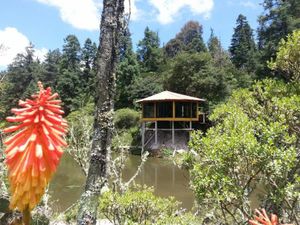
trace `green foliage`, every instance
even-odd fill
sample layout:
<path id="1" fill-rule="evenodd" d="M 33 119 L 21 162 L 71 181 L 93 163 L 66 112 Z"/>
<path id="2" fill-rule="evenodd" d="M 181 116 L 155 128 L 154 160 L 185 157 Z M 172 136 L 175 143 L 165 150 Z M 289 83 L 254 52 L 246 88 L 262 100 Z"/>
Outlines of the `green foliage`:
<path id="1" fill-rule="evenodd" d="M 147 26 L 144 32 L 144 38 L 140 41 L 139 42 L 137 48 L 137 57 L 141 65 L 142 72 L 143 71 L 147 72 L 151 71 L 154 72 L 158 71 L 160 65 L 162 60 L 162 52 L 160 48 L 159 49 L 160 41 L 158 35 L 158 34 L 150 30 Z"/>
<path id="2" fill-rule="evenodd" d="M 116 100 L 115 107 L 118 109 L 124 107 L 128 107 L 133 106 L 133 104 L 129 87 L 133 84 L 134 80 L 140 75 L 140 70 L 139 65 L 137 61 L 135 53 L 133 51 L 132 47 L 132 43 L 129 31 L 126 31 L 121 40 L 120 59 L 120 63 L 119 63 L 117 68 L 116 93 Z"/>
<path id="3" fill-rule="evenodd" d="M 263 0 L 264 13 L 258 19 L 259 23 L 258 34 L 259 43 L 258 44 L 260 49 L 262 53 L 262 63 L 264 63 L 271 58 L 274 58 L 279 44 L 280 40 L 285 37 L 294 30 L 300 28 L 300 0 L 291 0 L 287 1 L 279 0 Z"/>
<path id="4" fill-rule="evenodd" d="M 65 43 L 61 54 L 60 49 L 51 50 L 46 54 L 45 61 L 41 63 L 38 59 L 35 59 L 34 51 L 34 47 L 32 44 L 25 49 L 25 53 L 18 54 L 13 63 L 9 65 L 7 71 L 0 73 L 0 118 L 3 118 L 8 115 L 10 109 L 17 106 L 18 100 L 28 98 L 37 88 L 37 81 L 42 81 L 45 87 L 51 87 L 54 91 L 59 93 L 64 103 L 64 109 L 67 114 L 83 106 L 88 102 L 92 100 L 94 87 L 95 68 L 94 61 L 97 49 L 95 43 L 92 43 L 90 39 L 87 39 L 84 44 L 83 48 L 80 47 L 80 43 L 75 35 L 68 35 L 65 40 Z"/>
<path id="5" fill-rule="evenodd" d="M 87 130 L 92 130 L 93 123 L 94 119 L 94 104 L 90 103 L 76 111 L 71 112 L 66 118 L 68 122 L 69 126 L 72 130 L 72 135 L 75 137 L 72 139 L 76 140 L 76 145 L 79 144 L 84 144 L 86 140 L 81 139 L 86 137 L 87 136 L 82 133 L 87 132 Z M 69 137 L 68 143 L 71 147 L 74 143 L 72 142 L 70 138 Z M 87 126 L 83 126 L 83 122 L 85 125 Z M 80 148 L 80 146 L 77 147 Z"/>
<path id="6" fill-rule="evenodd" d="M 81 84 L 81 88 L 82 90 L 80 94 L 84 96 L 86 100 L 94 96 L 94 89 L 95 89 L 94 85 L 95 81 L 95 73 L 96 75 L 95 67 L 96 69 L 95 63 L 97 51 L 97 48 L 96 43 L 92 42 L 89 38 L 86 40 L 82 49 L 82 53 L 81 58 L 84 65 L 82 73 L 80 77 Z"/>
<path id="7" fill-rule="evenodd" d="M 248 71 L 255 71 L 256 69 L 256 63 L 257 57 L 256 50 L 256 46 L 253 35 L 253 32 L 245 16 L 244 16 L 240 14 L 237 19 L 236 23 L 237 25 L 234 29 L 234 33 L 232 37 L 231 44 L 229 50 L 231 54 L 231 59 L 234 65 L 238 68 L 243 68 L 247 70 Z"/>
<path id="8" fill-rule="evenodd" d="M 170 40 L 166 45 L 164 49 L 166 56 L 170 57 L 174 57 L 175 56 L 179 53 L 184 51 L 193 53 L 198 52 L 204 52 L 207 50 L 202 37 L 203 29 L 202 31 L 202 26 L 196 21 L 189 21 L 181 28 L 181 32 L 177 33 L 175 38 Z"/>
<path id="9" fill-rule="evenodd" d="M 140 137 L 139 127 L 140 113 L 132 109 L 126 108 L 122 109 L 120 109 L 115 112 L 114 117 L 114 122 L 116 129 L 116 133 L 113 138 L 112 143 L 112 147 L 117 150 L 120 146 L 131 146 L 138 145 Z"/>
<path id="10" fill-rule="evenodd" d="M 79 204 L 78 203 L 74 205 L 72 206 L 74 207 L 69 208 L 64 214 L 64 219 L 67 223 L 71 224 L 71 222 L 76 222 L 77 217 L 79 208 Z"/>
<path id="11" fill-rule="evenodd" d="M 227 63 L 229 59 L 229 55 L 224 51 L 221 45 L 221 43 L 219 39 L 214 35 L 213 29 L 211 29 L 211 34 L 207 44 L 208 46 L 208 50 L 212 57 L 218 64 L 218 65 L 223 66 L 224 62 Z"/>
<path id="12" fill-rule="evenodd" d="M 161 149 L 161 150 L 163 158 L 164 157 L 168 157 L 172 156 L 174 150 L 170 148 L 165 148 Z"/>
<path id="13" fill-rule="evenodd" d="M 60 49 L 56 49 L 52 51 L 51 50 L 46 54 L 45 61 L 42 63 L 43 71 L 40 81 L 42 81 L 44 86 L 47 87 L 51 87 L 55 89 L 57 85 L 57 81 L 60 75 L 59 66 L 61 59 L 61 52 L 58 50 Z"/>
<path id="14" fill-rule="evenodd" d="M 140 113 L 132 109 L 127 108 L 123 108 L 116 111 L 114 117 L 114 123 L 117 129 L 127 129 L 138 126 L 139 124 L 140 117 Z"/>
<path id="15" fill-rule="evenodd" d="M 300 138 L 298 126 L 300 121 L 300 92 L 299 85 L 285 83 L 268 79 L 253 85 L 253 91 L 245 90 L 235 91 L 228 101 L 216 108 L 210 118 L 214 125 L 205 135 L 201 133 L 194 133 L 189 144 L 191 151 L 189 159 L 192 185 L 203 214 L 211 213 L 215 219 L 215 224 L 219 220 L 237 224 L 246 220 L 251 213 L 251 196 L 259 195 L 259 188 L 263 188 L 263 194 L 258 200 L 259 205 L 281 216 L 287 217 L 291 220 L 295 221 L 294 207 L 299 197 L 299 181 L 298 172 L 300 168 L 298 163 Z"/>
<path id="16" fill-rule="evenodd" d="M 206 47 L 203 40 L 202 35 L 203 31 L 202 30 L 202 26 L 196 21 L 188 21 L 182 28 L 180 32 L 175 37 L 183 43 L 183 49 L 184 51 L 193 52 L 199 52 L 206 51 Z"/>
<path id="17" fill-rule="evenodd" d="M 146 73 L 143 73 L 138 77 L 134 80 L 131 86 L 129 86 L 129 96 L 130 101 L 134 103 L 135 101 L 152 95 L 160 92 L 163 91 L 163 78 L 161 74 L 150 72 Z"/>
<path id="18" fill-rule="evenodd" d="M 130 147 L 131 146 L 133 141 L 133 137 L 130 128 L 130 130 L 123 131 L 118 134 L 114 135 L 113 139 L 112 140 L 112 149 L 116 150 L 120 150 L 118 149 L 125 146 L 128 147 Z"/>
<path id="19" fill-rule="evenodd" d="M 183 50 L 184 45 L 182 41 L 176 38 L 171 39 L 169 42 L 168 42 L 164 48 L 164 52 L 166 56 L 172 58 L 174 57 Z"/>
<path id="20" fill-rule="evenodd" d="M 180 212 L 179 207 L 180 203 L 175 201 L 173 197 L 165 198 L 157 197 L 153 194 L 153 190 L 146 188 L 138 188 L 138 191 L 130 190 L 126 191 L 123 195 L 115 192 L 107 192 L 101 197 L 100 202 L 99 209 L 99 213 L 102 214 L 114 224 L 197 224 L 197 221 L 195 217 L 188 213 L 184 213 Z"/>
<path id="21" fill-rule="evenodd" d="M 67 116 L 68 123 L 78 123 L 79 120 L 83 118 L 82 117 L 86 116 L 90 119 L 89 120 L 93 121 L 94 109 L 94 104 L 92 103 L 88 103 L 83 107 L 78 110 L 71 113 Z"/>
<path id="22" fill-rule="evenodd" d="M 219 67 L 209 53 L 203 52 L 201 53 L 182 53 L 176 56 L 169 64 L 169 69 L 165 71 L 165 78 L 164 85 L 165 89 L 176 92 L 193 96 L 198 96 L 206 99 L 213 105 L 224 100 L 231 93 L 231 89 L 239 85 L 239 81 L 242 77 L 240 72 L 235 69 L 230 63 L 223 67 Z"/>
<path id="23" fill-rule="evenodd" d="M 80 78 L 81 74 L 80 65 L 80 52 L 81 50 L 79 41 L 75 35 L 68 35 L 65 40 L 65 45 L 64 43 L 63 50 L 62 59 L 60 63 L 60 74 L 59 78 L 57 82 L 57 90 L 64 104 L 64 108 L 67 114 L 71 111 L 78 109 L 81 105 L 81 98 L 80 100 L 81 95 L 80 94 L 82 90 L 82 83 Z"/>
<path id="24" fill-rule="evenodd" d="M 289 80 L 294 80 L 299 82 L 300 80 L 300 28 L 299 30 L 295 30 L 292 34 L 289 34 L 286 41 L 283 39 L 281 40 L 277 54 L 275 60 L 270 60 L 272 61 L 268 63 L 268 65 L 271 69 L 276 70 L 283 71 L 285 77 Z"/>
<path id="25" fill-rule="evenodd" d="M 27 98 L 31 95 L 33 90 L 36 90 L 36 83 L 41 75 L 41 67 L 38 61 L 34 59 L 34 47 L 31 43 L 30 46 L 26 47 L 25 52 L 17 55 L 13 63 L 9 67 L 4 79 L 1 83 L 3 82 L 2 86 L 3 90 L 0 94 L 1 99 L 0 100 L 1 110 L 3 113 L 0 118 L 3 118 L 9 114 L 10 109 L 17 106 L 19 99 L 23 99 Z"/>

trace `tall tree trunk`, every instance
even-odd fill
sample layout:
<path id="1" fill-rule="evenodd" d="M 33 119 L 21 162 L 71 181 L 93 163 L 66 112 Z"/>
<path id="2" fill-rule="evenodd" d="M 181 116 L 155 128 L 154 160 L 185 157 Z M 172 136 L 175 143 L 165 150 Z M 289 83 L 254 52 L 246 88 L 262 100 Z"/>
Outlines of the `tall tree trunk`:
<path id="1" fill-rule="evenodd" d="M 110 153 L 113 123 L 113 116 L 115 88 L 115 76 L 118 53 L 119 35 L 121 31 L 123 23 L 124 0 L 104 0 L 100 29 L 100 41 L 96 63 L 97 67 L 96 82 L 96 94 L 95 103 L 96 103 L 93 140 L 90 158 L 90 162 L 85 189 L 85 191 L 81 197 L 80 206 L 77 219 L 77 224 L 82 225 L 89 225 L 96 224 L 97 208 L 101 189 L 105 186 L 107 182 L 108 164 L 110 160 Z"/>

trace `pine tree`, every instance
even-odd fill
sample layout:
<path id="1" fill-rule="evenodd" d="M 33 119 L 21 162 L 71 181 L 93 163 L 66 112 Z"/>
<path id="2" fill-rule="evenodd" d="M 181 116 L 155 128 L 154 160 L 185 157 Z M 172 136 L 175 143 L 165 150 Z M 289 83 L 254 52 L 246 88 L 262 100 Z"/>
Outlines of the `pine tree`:
<path id="1" fill-rule="evenodd" d="M 69 35 L 64 39 L 65 44 L 63 46 L 62 53 L 63 51 L 62 58 L 60 68 L 60 74 L 57 86 L 57 90 L 60 94 L 62 100 L 65 104 L 64 108 L 67 115 L 71 111 L 76 109 L 80 107 L 82 103 L 81 100 L 81 95 L 84 91 L 83 90 L 83 86 L 81 82 L 81 76 L 80 63 L 81 57 L 80 53 L 81 53 L 80 43 L 75 35 Z"/>
<path id="2" fill-rule="evenodd" d="M 130 107 L 133 106 L 133 102 L 131 101 L 130 94 L 130 87 L 135 79 L 140 76 L 140 72 L 139 65 L 137 61 L 135 53 L 133 52 L 131 36 L 128 28 L 121 37 L 120 40 L 120 61 L 117 67 L 117 78 L 116 83 L 117 87 L 116 92 L 116 100 L 115 107 L 118 108 Z"/>
<path id="3" fill-rule="evenodd" d="M 231 44 L 229 50 L 231 54 L 231 59 L 234 65 L 238 68 L 243 68 L 247 70 L 248 71 L 255 71 L 255 63 L 254 63 L 256 59 L 256 46 L 253 35 L 253 31 L 250 26 L 245 16 L 244 16 L 240 14 L 237 19 L 236 24 L 237 25 L 234 29 L 234 33 L 232 37 Z"/>
<path id="4" fill-rule="evenodd" d="M 174 57 L 179 53 L 183 51 L 194 52 L 203 52 L 207 51 L 206 47 L 203 40 L 202 35 L 203 31 L 202 30 L 202 26 L 196 21 L 189 21 L 182 27 L 180 32 L 176 34 L 176 37 L 172 39 L 168 42 L 164 48 L 165 54 L 168 57 Z"/>
<path id="5" fill-rule="evenodd" d="M 43 67 L 43 74 L 41 80 L 43 83 L 45 87 L 51 87 L 55 89 L 57 88 L 57 81 L 59 77 L 60 73 L 61 55 L 61 53 L 59 49 L 54 49 L 56 50 L 50 50 L 46 55 L 45 62 L 44 60 Z"/>
<path id="6" fill-rule="evenodd" d="M 30 42 L 30 45 L 25 48 L 25 53 L 19 53 L 14 60 L 9 66 L 5 76 L 6 84 L 4 87 L 3 93 L 1 93 L 1 101 L 0 105 L 4 108 L 4 114 L 8 113 L 8 109 L 15 107 L 18 103 L 18 99 L 23 99 L 27 98 L 32 94 L 32 90 L 36 89 L 36 82 L 40 79 L 42 72 L 41 64 L 34 58 L 34 47 Z"/>
<path id="7" fill-rule="evenodd" d="M 215 62 L 216 66 L 221 67 L 228 65 L 230 62 L 229 56 L 227 52 L 222 48 L 220 40 L 214 34 L 213 28 L 212 30 L 211 28 L 211 33 L 208 42 L 207 41 L 208 50 L 212 57 Z"/>
<path id="8" fill-rule="evenodd" d="M 62 68 L 64 69 L 73 70 L 77 70 L 80 66 L 79 64 L 81 59 L 80 52 L 81 54 L 81 49 L 80 44 L 78 38 L 74 35 L 68 35 L 64 40 L 63 50 L 62 61 Z"/>
<path id="9" fill-rule="evenodd" d="M 182 41 L 176 38 L 174 38 L 167 42 L 167 43 L 164 48 L 164 52 L 167 57 L 171 58 L 175 57 L 178 53 L 182 51 L 184 46 Z"/>
<path id="10" fill-rule="evenodd" d="M 202 31 L 202 26 L 196 21 L 188 21 L 183 27 L 180 32 L 176 35 L 176 39 L 179 39 L 183 43 L 185 47 L 184 48 L 185 51 L 196 52 L 206 51 L 207 50 L 202 37 L 203 29 Z"/>
<path id="11" fill-rule="evenodd" d="M 300 28 L 300 0 L 264 0 L 263 4 L 264 8 L 264 12 L 259 18 L 259 23 L 258 36 L 259 42 L 258 44 L 259 48 L 262 52 L 262 62 L 266 63 L 265 62 L 276 56 L 276 52 L 278 48 L 278 45 L 281 39 L 284 38 L 294 30 Z"/>
<path id="12" fill-rule="evenodd" d="M 160 41 L 157 33 L 150 30 L 147 26 L 144 32 L 144 38 L 138 43 L 137 54 L 138 61 L 140 62 L 143 71 L 147 72 L 151 71 L 154 72 L 158 71 L 160 65 L 162 60 L 162 52 L 160 48 Z"/>
<path id="13" fill-rule="evenodd" d="M 94 88 L 95 78 L 95 70 L 96 70 L 95 66 L 95 62 L 97 51 L 97 45 L 88 38 L 86 40 L 82 49 L 82 54 L 81 59 L 82 57 L 83 70 L 80 79 L 83 92 L 82 93 L 85 97 L 87 101 L 94 96 L 94 91 L 93 93 Z"/>

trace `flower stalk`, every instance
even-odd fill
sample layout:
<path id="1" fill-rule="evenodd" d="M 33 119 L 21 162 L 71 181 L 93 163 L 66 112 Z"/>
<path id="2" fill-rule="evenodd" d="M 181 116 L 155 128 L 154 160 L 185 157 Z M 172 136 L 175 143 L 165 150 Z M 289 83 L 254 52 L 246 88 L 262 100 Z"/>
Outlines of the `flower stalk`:
<path id="1" fill-rule="evenodd" d="M 29 207 L 26 207 L 22 213 L 23 215 L 22 221 L 23 219 L 23 225 L 30 225 L 31 219 L 31 215 Z"/>

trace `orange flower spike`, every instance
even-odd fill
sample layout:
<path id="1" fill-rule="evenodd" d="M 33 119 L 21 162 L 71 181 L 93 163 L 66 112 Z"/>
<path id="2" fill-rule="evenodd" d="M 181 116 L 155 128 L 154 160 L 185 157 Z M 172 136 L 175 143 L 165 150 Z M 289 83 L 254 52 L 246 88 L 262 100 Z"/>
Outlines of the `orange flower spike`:
<path id="1" fill-rule="evenodd" d="M 276 215 L 272 214 L 271 215 L 271 219 L 270 219 L 265 210 L 266 209 L 263 209 L 260 211 L 256 209 L 255 212 L 258 215 L 254 217 L 254 220 L 248 220 L 249 224 L 254 225 L 278 225 L 278 219 Z"/>
<path id="2" fill-rule="evenodd" d="M 60 115 L 64 113 L 61 109 L 61 100 L 56 100 L 58 93 L 52 94 L 50 88 L 44 89 L 42 83 L 38 81 L 38 85 L 40 90 L 38 94 L 32 95 L 32 99 L 20 100 L 18 105 L 22 107 L 20 110 L 15 108 L 11 110 L 16 116 L 14 117 L 7 117 L 8 122 L 20 123 L 4 129 L 4 133 L 17 132 L 8 138 L 3 142 L 7 146 L 5 151 L 12 196 L 10 207 L 12 209 L 17 208 L 21 211 L 28 210 L 32 210 L 39 202 L 49 181 L 56 169 L 63 152 L 61 148 L 68 144 L 64 141 L 64 136 L 67 131 L 67 123 Z"/>

